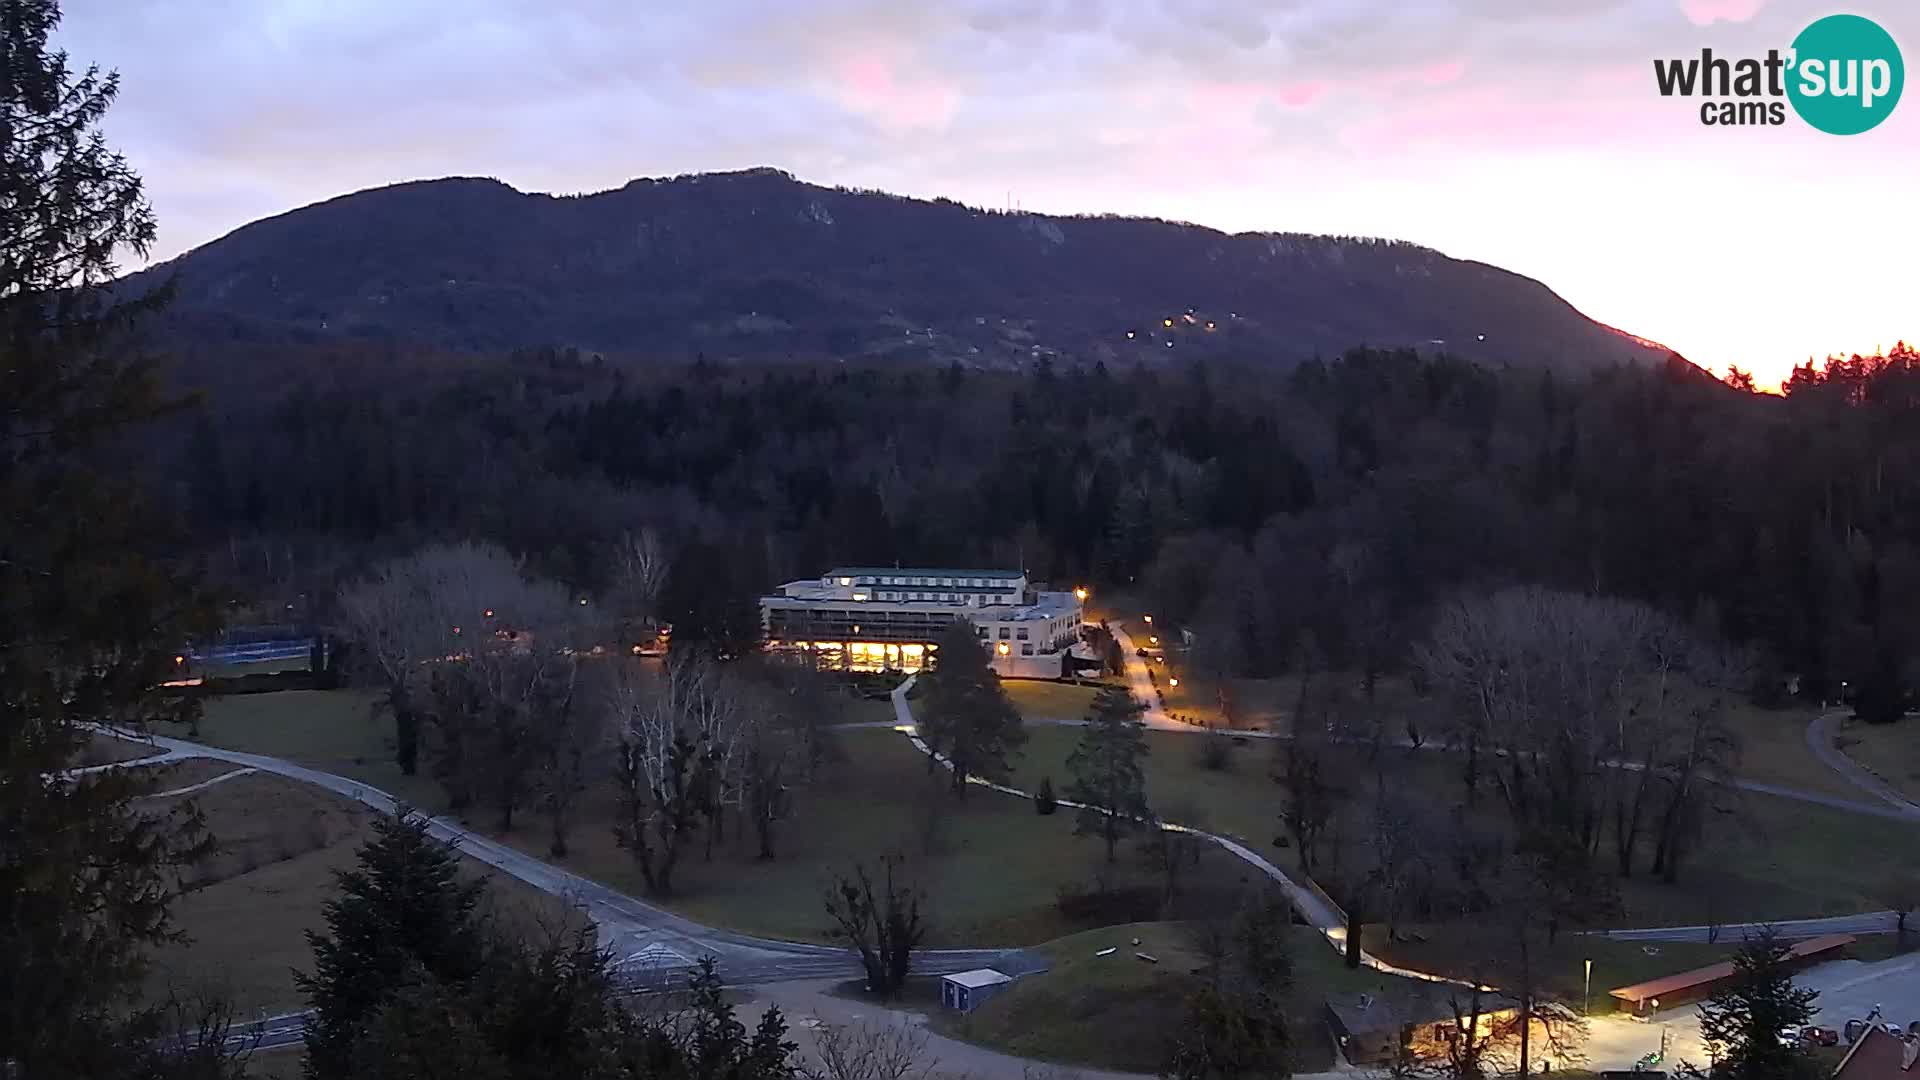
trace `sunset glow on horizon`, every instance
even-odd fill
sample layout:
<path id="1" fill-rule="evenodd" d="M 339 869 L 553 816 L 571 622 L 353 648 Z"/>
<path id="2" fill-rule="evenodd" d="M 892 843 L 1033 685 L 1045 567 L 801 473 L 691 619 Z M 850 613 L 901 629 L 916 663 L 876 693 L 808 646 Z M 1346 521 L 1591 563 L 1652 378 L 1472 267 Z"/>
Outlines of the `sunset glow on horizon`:
<path id="1" fill-rule="evenodd" d="M 162 228 L 155 259 L 169 258 L 251 221 L 361 188 L 445 175 L 493 175 L 525 191 L 581 192 L 614 188 L 635 177 L 773 166 L 810 181 L 1051 213 L 1118 213 L 1184 220 L 1222 229 L 1372 235 L 1408 240 L 1538 279 L 1591 318 L 1667 346 L 1717 373 L 1737 364 L 1771 388 L 1808 357 L 1875 351 L 1920 337 L 1920 309 L 1899 259 L 1920 247 L 1912 187 L 1920 171 L 1920 101 L 1907 102 L 1873 132 L 1828 136 L 1791 117 L 1784 126 L 1703 127 L 1695 100 L 1660 96 L 1651 62 L 1667 56 L 1765 54 L 1818 17 L 1846 10 L 1876 19 L 1915 57 L 1920 55 L 1920 7 L 1882 0 L 1837 7 L 1797 0 L 1298 0 L 1287 4 L 1218 0 L 820 0 L 725 0 L 661 14 L 601 0 L 572 5 L 476 0 L 459 8 L 352 0 L 263 0 L 196 10 L 69 3 L 59 44 L 122 75 L 122 98 L 104 126 L 145 180 Z"/>

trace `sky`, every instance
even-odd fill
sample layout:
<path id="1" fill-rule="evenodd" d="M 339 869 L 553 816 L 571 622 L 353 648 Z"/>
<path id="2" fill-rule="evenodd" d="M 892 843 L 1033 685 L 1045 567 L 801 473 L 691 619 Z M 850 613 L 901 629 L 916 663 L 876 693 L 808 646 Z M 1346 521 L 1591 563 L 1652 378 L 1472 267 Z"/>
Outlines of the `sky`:
<path id="1" fill-rule="evenodd" d="M 1920 90 L 1871 133 L 1841 138 L 1805 126 L 1703 127 L 1696 102 L 1657 94 L 1654 58 L 1765 55 L 1818 17 L 1844 10 L 1874 18 L 1920 63 L 1920 2 L 1855 0 L 1843 8 L 1794 0 L 629 0 L 68 0 L 56 42 L 79 61 L 119 71 L 123 90 L 104 130 L 144 177 L 161 226 L 153 260 L 167 259 L 250 221 L 365 187 L 449 175 L 493 176 L 527 191 L 592 192 L 642 177 L 773 165 L 805 180 L 1046 212 L 1114 212 L 1185 220 L 1230 231 L 1299 231 L 1395 237 L 1539 278 L 1591 317 L 1663 343 L 1715 371 L 1736 363 L 1771 385 L 1808 356 L 1867 350 L 1920 336 L 1912 253 L 1920 248 Z"/>

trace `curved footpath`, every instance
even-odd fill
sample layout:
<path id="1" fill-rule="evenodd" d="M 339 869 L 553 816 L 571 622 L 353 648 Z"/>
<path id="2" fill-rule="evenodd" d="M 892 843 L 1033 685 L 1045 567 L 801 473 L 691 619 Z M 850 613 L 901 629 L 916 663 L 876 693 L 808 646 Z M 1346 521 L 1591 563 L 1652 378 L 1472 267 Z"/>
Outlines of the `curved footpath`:
<path id="1" fill-rule="evenodd" d="M 1872 771 L 1856 762 L 1837 747 L 1835 740 L 1835 729 L 1845 715 L 1844 710 L 1821 714 L 1810 723 L 1806 733 L 1807 745 L 1816 758 L 1857 787 L 1885 803 L 1895 817 L 1920 823 L 1920 807 L 1893 788 Z"/>
<path id="2" fill-rule="evenodd" d="M 1808 727 L 1807 740 L 1816 757 L 1878 801 L 1858 801 L 1759 781 L 1731 778 L 1720 781 L 1741 790 L 1814 804 L 1837 810 L 1906 823 L 1920 823 L 1920 807 L 1906 800 L 1873 774 L 1845 756 L 1833 745 L 1832 728 L 1842 714 L 1829 712 L 1816 718 Z M 1805 939 L 1833 933 L 1878 933 L 1894 931 L 1897 916 L 1889 910 L 1851 915 L 1760 923 L 1731 923 L 1718 926 L 1677 926 L 1595 931 L 1613 939 L 1651 941 L 1704 941 L 1746 936 L 1768 926 L 1788 939 Z M 1344 917 L 1322 893 L 1293 881 L 1267 860 L 1235 840 L 1211 834 L 1202 834 L 1275 880 L 1295 903 L 1296 909 L 1338 947 L 1344 939 Z M 1107 626 L 1121 648 L 1129 690 L 1147 706 L 1143 720 L 1149 728 L 1191 734 L 1207 731 L 1172 719 L 1161 705 L 1147 666 L 1127 632 L 1115 622 Z M 900 725 L 911 726 L 914 721 L 900 690 L 896 690 L 896 714 Z M 1396 746 L 1437 751 L 1448 749 L 1441 743 L 1394 740 Z M 1235 731 L 1234 735 L 1258 738 L 1287 738 L 1287 734 L 1268 731 Z M 1432 977 L 1387 967 L 1368 955 L 1370 965 L 1420 977 Z M 1032 797 L 1014 789 L 991 785 L 1010 794 Z M 1616 767 L 1638 769 L 1638 763 L 1625 762 Z M 916 738 L 914 743 L 925 752 L 928 748 Z"/>
<path id="3" fill-rule="evenodd" d="M 818 1003 L 828 982 L 802 989 L 799 982 L 856 976 L 860 966 L 844 948 L 763 938 L 705 926 L 503 845 L 449 817 L 429 818 L 429 833 L 489 866 L 572 904 L 590 918 L 631 985 L 643 986 L 673 979 L 701 958 L 714 958 L 729 985 L 795 983 L 793 991 L 768 991 L 775 1000 L 812 993 Z M 265 772 L 312 784 L 388 814 L 398 801 L 373 785 L 283 760 L 156 735 L 101 729 L 163 750 L 156 756 L 71 770 L 68 777 L 201 758 L 231 762 L 241 770 L 162 795 L 184 794 L 251 772 Z M 1920 808 L 1834 747 L 1832 731 L 1841 714 L 1828 712 L 1809 724 L 1806 742 L 1816 757 L 1878 801 L 1854 801 L 1755 781 L 1731 780 L 1735 787 L 1881 818 L 1920 824 Z M 1602 932 L 1610 938 L 1646 941 L 1697 941 L 1745 934 L 1767 924 L 1788 937 L 1892 931 L 1895 913 L 1883 912 L 1778 922 L 1611 930 Z M 1162 827 L 1196 833 L 1259 870 L 1287 895 L 1294 908 L 1337 949 L 1345 947 L 1344 914 L 1318 889 L 1297 882 L 1260 854 L 1233 838 L 1166 823 Z M 916 956 L 916 970 L 935 974 L 997 964 L 1033 971 L 1040 963 L 1023 949 L 926 950 Z M 1113 631 L 1124 652 L 1129 689 L 1148 706 L 1144 719 L 1150 728 L 1194 734 L 1201 730 L 1173 720 L 1159 704 L 1152 680 L 1125 631 L 1114 625 Z M 303 1037 L 305 1013 L 287 1013 L 237 1027 L 233 1037 L 265 1049 L 291 1045 Z M 979 1065 L 1016 1065 L 1022 1060 L 930 1034 L 936 1050 Z M 937 757 L 920 737 L 906 695 L 916 679 L 910 677 L 892 692 L 897 728 L 922 752 Z M 1451 981 L 1435 975 L 1394 966 L 1363 952 L 1363 962 L 1379 971 L 1432 981 Z M 1032 798 L 1031 793 L 974 778 L 974 782 L 1017 797 Z M 1118 1077 L 1126 1074 L 1068 1070 L 1089 1077 Z M 911 1021 L 911 1015 L 879 1010 L 894 1021 Z M 1238 732 L 1260 738 L 1285 737 L 1269 732 Z M 816 1008 L 816 1023 L 827 1015 Z"/>
<path id="4" fill-rule="evenodd" d="M 640 987 L 673 981 L 702 958 L 713 958 L 727 985 L 738 986 L 796 980 L 856 977 L 862 972 L 858 962 L 846 948 L 756 937 L 703 925 L 508 847 L 449 817 L 429 817 L 429 835 L 455 844 L 462 853 L 568 902 L 592 919 L 602 944 L 612 951 L 627 983 Z M 160 736 L 115 730 L 112 734 L 161 747 L 166 753 L 105 767 L 130 768 L 194 758 L 226 761 L 255 772 L 269 773 L 317 786 L 386 814 L 394 811 L 398 800 L 370 784 L 278 759 Z M 937 974 L 1001 964 L 1028 971 L 1041 966 L 1039 959 L 1020 949 L 921 950 L 914 959 L 917 972 Z M 304 1011 L 262 1019 L 238 1028 L 235 1039 L 257 1040 L 260 1049 L 288 1045 L 302 1039 Z"/>

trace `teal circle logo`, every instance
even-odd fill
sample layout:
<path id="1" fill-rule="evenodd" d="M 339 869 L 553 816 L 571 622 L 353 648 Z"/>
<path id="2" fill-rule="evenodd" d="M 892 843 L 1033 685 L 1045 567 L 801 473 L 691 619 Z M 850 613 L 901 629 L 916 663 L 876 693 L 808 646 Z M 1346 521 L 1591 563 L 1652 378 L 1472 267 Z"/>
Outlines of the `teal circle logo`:
<path id="1" fill-rule="evenodd" d="M 1824 132 L 1839 135 L 1861 134 L 1877 126 L 1889 116 L 1900 99 L 1904 82 L 1904 67 L 1900 51 L 1892 36 L 1874 21 L 1857 15 L 1843 14 L 1824 17 L 1807 26 L 1793 41 L 1787 91 L 1793 108 L 1808 124 Z"/>

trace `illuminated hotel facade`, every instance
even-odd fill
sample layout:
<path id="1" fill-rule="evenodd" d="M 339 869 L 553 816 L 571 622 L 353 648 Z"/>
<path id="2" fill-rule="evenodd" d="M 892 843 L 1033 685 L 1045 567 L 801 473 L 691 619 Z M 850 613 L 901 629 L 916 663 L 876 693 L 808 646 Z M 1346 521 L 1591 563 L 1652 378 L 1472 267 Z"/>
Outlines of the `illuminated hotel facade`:
<path id="1" fill-rule="evenodd" d="M 807 651 L 818 655 L 824 666 L 870 671 L 914 671 L 925 667 L 941 634 L 958 618 L 971 622 L 996 671 L 1004 676 L 1059 678 L 1066 653 L 1077 642 L 1082 613 L 1080 599 L 1073 593 L 1034 589 L 1023 571 L 966 569 L 837 567 L 817 578 L 790 582 L 760 601 L 764 628 L 770 648 Z"/>

